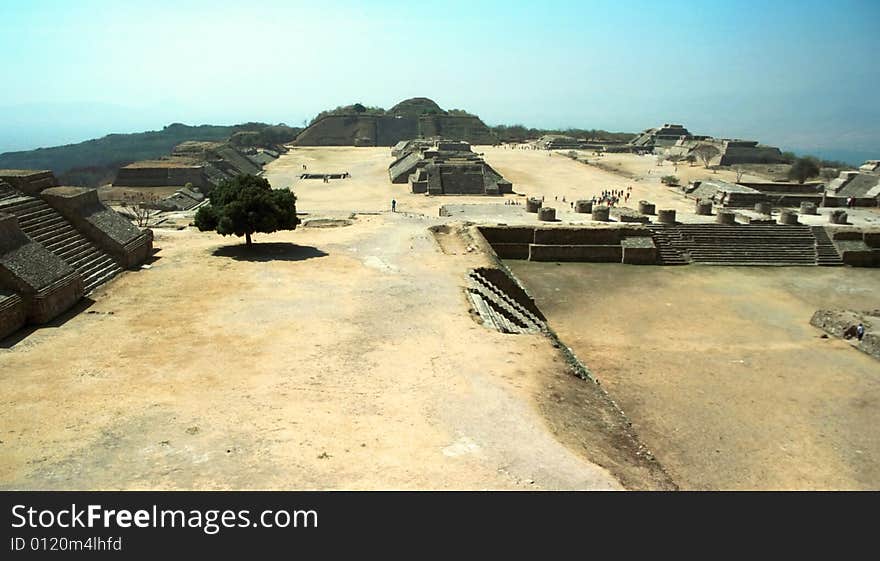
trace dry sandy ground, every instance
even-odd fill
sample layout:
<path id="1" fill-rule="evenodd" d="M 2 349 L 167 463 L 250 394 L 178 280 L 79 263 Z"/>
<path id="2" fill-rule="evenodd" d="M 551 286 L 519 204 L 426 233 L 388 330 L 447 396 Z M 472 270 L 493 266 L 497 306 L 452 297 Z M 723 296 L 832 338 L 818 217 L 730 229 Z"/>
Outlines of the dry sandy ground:
<path id="1" fill-rule="evenodd" d="M 326 184 L 316 181 L 296 185 L 300 209 L 312 218 L 360 212 L 346 228 L 312 228 L 255 237 L 256 251 L 248 254 L 236 239 L 188 230 L 156 230 L 158 257 L 149 270 L 126 273 L 94 294 L 91 306 L 57 324 L 4 342 L 0 351 L 0 488 L 27 489 L 575 489 L 672 488 L 667 475 L 641 450 L 612 405 L 596 386 L 575 378 L 551 339 L 538 335 L 503 335 L 480 326 L 471 318 L 463 287 L 467 268 L 488 263 L 483 255 L 443 253 L 427 227 L 440 221 L 415 212 L 386 213 L 386 200 L 399 195 L 404 209 L 418 209 L 435 216 L 441 200 L 403 194 L 404 186 L 389 187 L 385 170 L 391 159 L 388 150 L 329 149 L 297 151 L 275 163 L 268 176 L 279 187 L 302 167 L 297 158 L 351 172 L 354 179 Z"/>
<path id="2" fill-rule="evenodd" d="M 760 478 L 739 456 L 756 453 L 778 461 L 772 438 L 737 444 L 729 453 L 726 474 L 737 482 L 720 486 L 711 473 L 696 477 L 687 465 L 716 469 L 719 464 L 695 462 L 689 452 L 720 449 L 699 439 L 703 424 L 679 423 L 698 443 L 683 450 L 668 445 L 661 458 L 675 469 L 673 480 L 647 453 L 614 404 L 595 385 L 576 379 L 551 338 L 535 335 L 501 335 L 473 322 L 463 288 L 467 268 L 490 264 L 459 240 L 446 241 L 444 253 L 427 228 L 450 220 L 438 216 L 442 204 L 486 204 L 482 197 L 425 197 L 387 181 L 388 148 L 299 148 L 268 166 L 266 176 L 277 187 L 293 186 L 305 219 L 347 218 L 352 225 L 255 236 L 258 248 L 249 255 L 236 240 L 191 230 L 156 230 L 157 259 L 151 269 L 127 273 L 95 293 L 91 306 L 56 323 L 0 345 L 0 489 L 673 489 L 678 477 L 688 487 L 860 486 L 876 473 L 868 465 L 857 476 L 817 454 L 817 462 L 783 464 L 814 478 Z M 616 186 L 634 186 L 634 202 L 643 197 L 667 208 L 690 209 L 692 204 L 648 177 L 637 181 L 545 152 L 479 148 L 521 193 L 577 198 Z M 629 333 L 637 318 L 644 318 L 660 355 L 666 323 L 651 323 L 642 297 L 632 291 L 623 295 L 619 309 L 608 307 L 598 331 Z M 582 354 L 614 392 L 620 390 L 609 365 L 642 359 L 636 350 L 624 357 L 625 345 L 609 344 Z M 663 413 L 661 397 L 643 407 L 635 398 L 620 403 L 633 408 L 636 427 L 653 447 L 668 428 L 649 416 Z M 663 372 L 685 376 L 695 353 L 668 354 Z M 349 171 L 351 179 L 329 182 L 298 179 L 304 163 L 312 173 Z M 638 277 L 649 268 L 601 266 L 596 269 Z M 876 461 L 874 444 L 853 441 L 846 458 L 861 450 Z M 797 390 L 813 398 L 818 412 L 824 396 L 815 383 Z M 706 284 L 705 303 L 731 296 Z M 789 377 L 775 389 L 785 396 L 798 381 Z M 726 315 L 708 328 L 726 334 Z M 678 275 L 678 269 L 650 268 L 656 275 Z M 695 293 L 690 287 L 678 296 L 687 303 Z M 865 418 L 874 420 L 870 401 L 865 401 Z M 403 212 L 388 213 L 392 197 Z M 782 316 L 787 330 L 802 325 Z M 819 477 L 826 472 L 841 474 L 838 479 Z M 854 361 L 846 372 L 861 372 Z"/>
<path id="3" fill-rule="evenodd" d="M 878 489 L 880 481 L 880 371 L 877 361 L 840 340 L 820 338 L 821 332 L 808 323 L 815 309 L 823 307 L 872 309 L 880 307 L 880 275 L 876 270 L 845 268 L 634 267 L 623 265 L 571 264 L 562 265 L 510 261 L 509 265 L 531 290 L 560 337 L 585 361 L 633 422 L 635 429 L 677 483 L 685 489 Z"/>

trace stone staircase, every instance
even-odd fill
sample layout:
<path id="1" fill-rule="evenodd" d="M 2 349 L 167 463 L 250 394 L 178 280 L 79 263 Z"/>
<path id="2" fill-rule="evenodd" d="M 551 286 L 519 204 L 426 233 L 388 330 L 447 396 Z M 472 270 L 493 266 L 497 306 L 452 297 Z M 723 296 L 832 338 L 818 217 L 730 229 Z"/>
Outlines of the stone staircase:
<path id="1" fill-rule="evenodd" d="M 44 201 L 3 185 L 0 189 L 0 213 L 8 213 L 17 216 L 21 230 L 32 240 L 39 243 L 73 267 L 82 278 L 86 295 L 121 272 L 122 268 L 112 257 L 96 246 L 71 226 L 68 221 Z"/>
<path id="2" fill-rule="evenodd" d="M 740 265 L 838 265 L 842 263 L 824 229 L 819 233 L 809 226 L 801 225 L 751 224 L 747 225 L 695 224 L 681 224 L 667 227 L 654 226 L 652 230 L 661 260 L 680 256 L 687 261 L 699 264 Z"/>
<path id="3" fill-rule="evenodd" d="M 477 272 L 473 271 L 469 274 L 467 290 L 469 298 L 486 325 L 504 333 L 536 333 L 545 329 L 545 323 L 502 290 Z"/>
<path id="4" fill-rule="evenodd" d="M 8 199 L 19 196 L 19 192 L 5 183 L 0 181 L 0 201 Z"/>
<path id="5" fill-rule="evenodd" d="M 817 259 L 816 260 L 817 265 L 828 266 L 841 266 L 844 264 L 841 256 L 836 247 L 828 235 L 824 227 L 820 226 L 813 226 L 812 229 L 816 242 Z"/>
<path id="6" fill-rule="evenodd" d="M 653 240 L 657 249 L 658 264 L 663 265 L 681 265 L 690 264 L 691 260 L 676 246 L 672 243 L 674 235 L 671 229 L 661 225 L 649 225 L 651 231 Z"/>

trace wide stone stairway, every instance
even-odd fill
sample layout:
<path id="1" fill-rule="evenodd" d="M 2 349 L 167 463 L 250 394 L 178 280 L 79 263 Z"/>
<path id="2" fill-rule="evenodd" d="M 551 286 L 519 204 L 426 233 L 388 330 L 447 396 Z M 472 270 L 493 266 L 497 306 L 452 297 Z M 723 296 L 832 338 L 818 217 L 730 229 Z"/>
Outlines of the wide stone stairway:
<path id="1" fill-rule="evenodd" d="M 680 264 L 684 262 L 703 264 L 738 265 L 842 265 L 841 257 L 822 227 L 813 227 L 802 225 L 748 224 L 725 225 L 717 224 L 681 224 L 673 226 L 650 226 L 662 264 Z"/>
<path id="2" fill-rule="evenodd" d="M 74 228 L 63 216 L 53 209 L 43 200 L 26 194 L 5 185 L 0 185 L 0 213 L 7 213 L 17 216 L 20 228 L 32 240 L 39 243 L 73 267 L 81 276 L 86 295 L 124 270 L 111 256 L 96 246 Z"/>

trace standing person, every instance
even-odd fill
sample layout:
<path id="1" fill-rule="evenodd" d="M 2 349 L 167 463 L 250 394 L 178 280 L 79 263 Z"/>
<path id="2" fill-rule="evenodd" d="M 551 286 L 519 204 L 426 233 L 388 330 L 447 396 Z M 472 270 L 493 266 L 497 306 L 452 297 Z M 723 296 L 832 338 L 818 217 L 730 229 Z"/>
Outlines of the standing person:
<path id="1" fill-rule="evenodd" d="M 396 200 L 392 199 L 391 204 L 391 208 L 392 212 L 396 212 Z"/>
<path id="2" fill-rule="evenodd" d="M 860 322 L 857 327 L 856 330 L 856 336 L 859 341 L 861 341 L 863 337 L 865 332 L 865 328 L 863 324 L 863 323 Z"/>

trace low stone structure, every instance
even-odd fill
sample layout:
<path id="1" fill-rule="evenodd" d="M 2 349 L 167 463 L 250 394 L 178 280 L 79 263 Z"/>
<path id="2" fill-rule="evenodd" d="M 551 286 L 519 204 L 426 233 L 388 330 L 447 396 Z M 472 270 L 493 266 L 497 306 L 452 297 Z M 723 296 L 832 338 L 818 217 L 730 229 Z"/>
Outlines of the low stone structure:
<path id="1" fill-rule="evenodd" d="M 37 195 L 44 189 L 58 185 L 58 181 L 52 172 L 47 170 L 10 170 L 0 170 L 0 181 L 4 182 L 13 188 L 28 195 Z"/>
<path id="2" fill-rule="evenodd" d="M 538 210 L 537 217 L 539 221 L 548 221 L 552 222 L 556 220 L 556 212 L 554 208 L 548 207 L 543 207 Z"/>
<path id="3" fill-rule="evenodd" d="M 695 203 L 695 212 L 697 215 L 708 216 L 712 216 L 712 209 L 713 205 L 711 201 L 700 201 Z"/>
<path id="4" fill-rule="evenodd" d="M 606 206 L 600 205 L 594 205 L 592 209 L 591 220 L 597 221 L 606 222 L 610 220 L 610 208 Z"/>
<path id="5" fill-rule="evenodd" d="M 857 311 L 849 310 L 817 310 L 809 321 L 812 325 L 836 337 L 849 340 L 854 344 L 856 348 L 876 359 L 880 359 L 880 314 L 880 310 Z M 854 336 L 855 330 L 859 322 L 864 326 L 865 332 L 861 340 Z"/>
<path id="6" fill-rule="evenodd" d="M 640 213 L 647 215 L 654 215 L 656 211 L 656 208 L 655 204 L 644 200 L 640 200 L 638 204 L 638 208 Z"/>
<path id="7" fill-rule="evenodd" d="M 794 225 L 798 224 L 798 215 L 796 212 L 789 210 L 783 210 L 780 214 L 778 220 L 780 225 Z"/>
<path id="8" fill-rule="evenodd" d="M 619 207 L 615 206 L 610 208 L 610 216 L 619 222 L 636 223 L 646 224 L 650 222 L 650 217 L 634 209 L 626 207 Z"/>
<path id="9" fill-rule="evenodd" d="M 848 200 L 852 199 L 854 206 L 880 206 L 880 167 L 877 160 L 869 160 L 856 171 L 844 171 L 828 185 L 826 193 L 829 198 L 836 199 L 833 206 L 844 206 Z M 829 200 L 828 206 L 832 206 Z"/>
<path id="10" fill-rule="evenodd" d="M 817 215 L 818 213 L 817 207 L 815 203 L 809 202 L 803 201 L 805 202 L 801 202 L 799 209 L 801 214 L 808 215 Z"/>
<path id="11" fill-rule="evenodd" d="M 844 263 L 848 265 L 860 267 L 880 267 L 880 230 L 868 230 L 849 228 L 832 229 L 833 227 L 828 228 L 832 231 L 831 238 Z"/>
<path id="12" fill-rule="evenodd" d="M 579 200 L 575 202 L 574 209 L 576 213 L 584 214 L 588 214 L 592 213 L 593 208 L 593 204 L 592 200 Z"/>
<path id="13" fill-rule="evenodd" d="M 847 212 L 839 209 L 834 209 L 829 214 L 829 223 L 834 224 L 847 224 L 848 216 Z"/>
<path id="14" fill-rule="evenodd" d="M 717 224 L 732 225 L 736 223 L 736 217 L 735 213 L 728 211 L 719 211 L 716 216 L 716 220 Z"/>
<path id="15" fill-rule="evenodd" d="M 55 187 L 42 191 L 42 198 L 90 240 L 103 250 L 113 256 L 116 262 L 126 268 L 131 268 L 141 264 L 152 254 L 152 231 L 142 231 L 121 215 L 105 206 L 98 198 L 97 190 L 77 187 Z"/>
<path id="16" fill-rule="evenodd" d="M 512 193 L 512 184 L 506 180 L 477 154 L 473 153 L 467 143 L 442 139 L 434 139 L 430 142 L 423 141 L 409 142 L 395 146 L 397 157 L 389 166 L 389 176 L 392 183 L 410 183 L 412 192 L 433 195 L 466 194 L 477 195 L 498 195 Z"/>
<path id="17" fill-rule="evenodd" d="M 69 309 L 81 298 L 84 292 L 81 278 L 71 266 L 38 243 L 33 241 L 21 231 L 16 215 L 4 214 L 0 209 L 0 288 L 9 293 L 16 293 L 21 299 L 21 303 L 10 302 L 14 308 L 11 312 L 18 314 L 25 309 L 27 322 L 39 324 L 47 322 Z M 9 325 L 16 323 L 15 317 L 6 317 L 2 323 Z"/>
<path id="18" fill-rule="evenodd" d="M 171 155 L 160 159 L 135 162 L 119 169 L 113 183 L 114 187 L 142 188 L 159 187 L 184 187 L 188 184 L 197 188 L 206 195 L 218 184 L 242 174 L 257 175 L 263 170 L 260 161 L 272 161 L 269 157 L 256 160 L 230 144 L 217 142 L 187 141 L 175 147 Z"/>
<path id="19" fill-rule="evenodd" d="M 658 222 L 662 224 L 672 225 L 676 224 L 676 211 L 673 209 L 663 209 L 657 211 Z"/>
<path id="20" fill-rule="evenodd" d="M 480 232 L 500 259 L 524 259 L 536 261 L 583 262 L 607 262 L 646 265 L 657 264 L 657 250 L 652 239 L 650 230 L 636 227 L 586 228 L 556 227 L 536 228 L 526 227 L 478 227 Z"/>
<path id="21" fill-rule="evenodd" d="M 569 136 L 563 135 L 544 135 L 534 142 L 535 148 L 547 150 L 570 150 L 579 149 L 584 147 L 585 142 Z"/>
<path id="22" fill-rule="evenodd" d="M 197 187 L 189 188 L 185 187 L 177 190 L 174 194 L 170 196 L 155 202 L 151 202 L 139 203 L 145 208 L 163 211 L 185 211 L 194 209 L 206 200 L 205 195 L 201 193 Z"/>
<path id="23" fill-rule="evenodd" d="M 0 305 L 0 333 L 21 323 L 20 318 L 23 309 L 28 323 L 45 323 L 67 310 L 83 296 L 114 277 L 126 267 L 135 267 L 145 261 L 152 253 L 152 231 L 143 232 L 99 201 L 96 190 L 74 187 L 46 187 L 36 190 L 33 183 L 29 183 L 31 195 L 4 182 L 0 182 L 0 291 L 3 295 Z M 43 186 L 58 182 L 43 180 Z"/>

